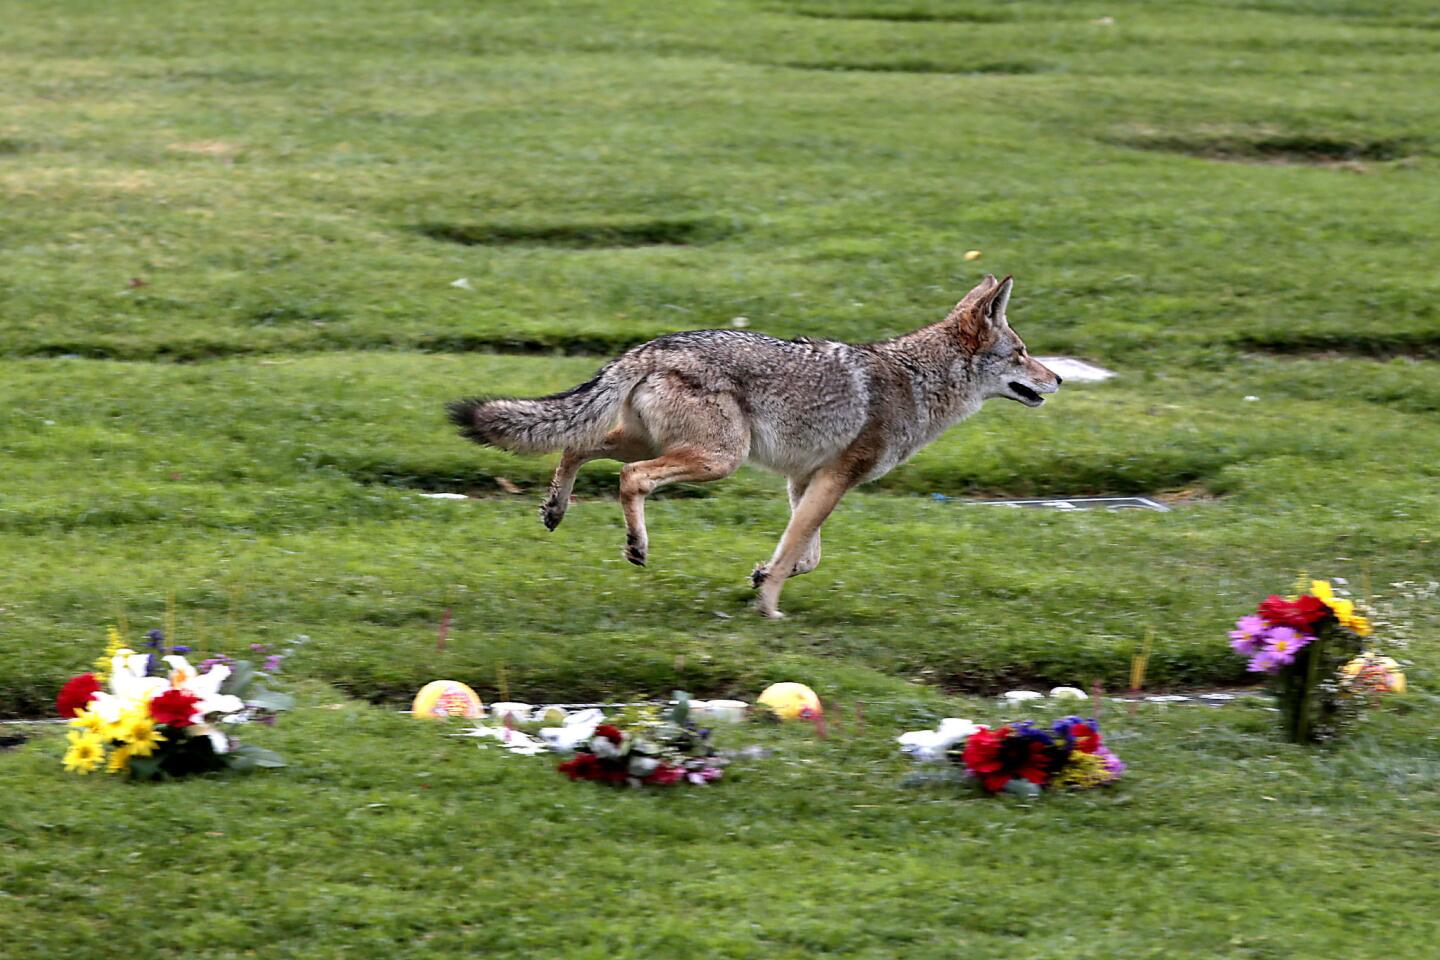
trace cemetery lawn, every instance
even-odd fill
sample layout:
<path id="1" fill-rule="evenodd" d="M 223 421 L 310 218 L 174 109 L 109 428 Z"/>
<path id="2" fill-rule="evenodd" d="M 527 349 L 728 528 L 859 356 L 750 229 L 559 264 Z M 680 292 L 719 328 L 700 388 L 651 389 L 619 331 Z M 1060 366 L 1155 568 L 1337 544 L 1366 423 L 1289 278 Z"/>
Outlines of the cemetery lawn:
<path id="1" fill-rule="evenodd" d="M 991 695 L 1013 686 L 1123 686 L 1148 631 L 1150 690 L 1250 683 L 1223 636 L 1233 618 L 1307 571 L 1385 597 L 1440 570 L 1440 289 L 1431 235 L 1440 197 L 1440 20 L 1422 0 L 1216 0 L 1186 3 L 717 0 L 692 4 L 314 0 L 223 5 L 0 1 L 0 690 L 0 718 L 44 717 L 59 684 L 96 656 L 108 623 L 158 627 L 173 595 L 180 640 L 208 651 L 310 635 L 304 656 L 286 667 L 303 707 L 253 740 L 284 751 L 292 766 L 247 778 L 137 787 L 61 774 L 54 728 L 0 754 L 0 958 L 182 950 L 195 957 L 607 956 L 1110 957 L 1418 956 L 1438 933 L 1426 869 L 1437 851 L 1439 614 L 1409 609 L 1411 691 L 1332 751 L 1282 746 L 1262 702 L 1105 713 L 1132 777 L 1104 795 L 990 803 L 944 785 L 904 788 L 892 736 L 947 715 L 1004 720 Z M 624 564 L 614 463 L 587 466 L 565 524 L 547 535 L 534 514 L 553 462 L 466 445 L 443 419 L 443 402 L 473 392 L 533 394 L 571 387 L 624 347 L 675 329 L 740 326 L 784 336 L 880 339 L 937 319 L 986 271 L 1018 278 L 1010 318 L 1034 353 L 1079 355 L 1120 372 L 1105 384 L 1069 384 L 1039 411 L 997 402 L 836 511 L 819 570 L 786 586 L 781 624 L 755 618 L 745 577 L 771 551 L 788 515 L 781 480 L 753 471 L 652 501 L 650 567 Z M 820 741 L 809 730 L 746 728 L 731 739 L 776 747 L 716 788 L 650 796 L 565 784 L 544 760 L 500 756 L 396 714 L 418 685 L 441 676 L 534 702 L 692 693 L 750 697 L 778 678 L 809 681 L 849 721 Z M 971 497 L 1154 495 L 1172 512 L 1073 513 L 971 506 Z"/>

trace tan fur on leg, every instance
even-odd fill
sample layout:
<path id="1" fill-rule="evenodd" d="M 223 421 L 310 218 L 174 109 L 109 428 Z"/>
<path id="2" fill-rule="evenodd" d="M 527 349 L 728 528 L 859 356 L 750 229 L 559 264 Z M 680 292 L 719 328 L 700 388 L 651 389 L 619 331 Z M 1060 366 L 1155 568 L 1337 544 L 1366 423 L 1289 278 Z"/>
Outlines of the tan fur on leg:
<path id="1" fill-rule="evenodd" d="M 846 476 L 838 473 L 822 473 L 812 478 L 797 506 L 771 560 L 767 565 L 768 571 L 759 584 L 757 608 L 762 615 L 776 620 L 783 616 L 778 607 L 778 600 L 785 581 L 818 533 L 821 526 L 852 484 Z"/>
<path id="2" fill-rule="evenodd" d="M 655 452 L 649 444 L 628 434 L 620 427 L 611 431 L 598 449 L 590 450 L 566 449 L 552 478 L 546 500 L 541 505 L 540 516 L 547 529 L 553 531 L 561 522 L 568 508 L 576 477 L 581 466 L 590 460 L 613 459 L 626 463 L 651 457 Z"/>
<path id="3" fill-rule="evenodd" d="M 645 524 L 644 507 L 646 497 L 661 485 L 677 482 L 703 482 L 725 478 L 737 469 L 743 457 L 732 450 L 710 450 L 688 447 L 670 451 L 654 459 L 627 464 L 621 471 L 620 495 L 627 526 L 627 539 L 624 557 L 632 563 L 644 567 L 648 556 L 648 537 Z"/>

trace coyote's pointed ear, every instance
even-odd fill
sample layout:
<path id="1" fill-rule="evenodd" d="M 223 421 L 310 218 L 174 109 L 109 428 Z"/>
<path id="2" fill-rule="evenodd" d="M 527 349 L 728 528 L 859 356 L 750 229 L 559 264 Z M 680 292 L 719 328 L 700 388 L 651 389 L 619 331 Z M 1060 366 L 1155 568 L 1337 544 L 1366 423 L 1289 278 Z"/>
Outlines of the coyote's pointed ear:
<path id="1" fill-rule="evenodd" d="M 985 300 L 996 290 L 1000 282 L 992 275 L 986 275 L 981 282 L 969 291 L 956 306 L 952 314 L 960 314 L 965 313 Z"/>
<path id="2" fill-rule="evenodd" d="M 1013 286 L 1013 276 L 1007 276 L 1004 280 L 999 282 L 994 291 L 982 307 L 981 314 L 983 321 L 990 327 L 996 330 L 1007 326 L 1006 311 Z"/>
<path id="3" fill-rule="evenodd" d="M 975 350 L 994 340 L 1006 325 L 1005 311 L 1013 284 L 1013 278 L 1008 276 L 1001 282 L 992 275 L 988 275 L 964 297 L 947 318 L 947 322 L 957 327 L 961 340 L 970 349 Z"/>

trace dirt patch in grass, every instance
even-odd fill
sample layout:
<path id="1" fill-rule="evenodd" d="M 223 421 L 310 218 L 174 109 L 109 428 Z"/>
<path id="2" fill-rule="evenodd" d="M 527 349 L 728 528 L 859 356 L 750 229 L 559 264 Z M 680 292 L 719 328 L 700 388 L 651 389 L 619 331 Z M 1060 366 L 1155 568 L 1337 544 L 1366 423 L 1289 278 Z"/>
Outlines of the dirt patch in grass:
<path id="1" fill-rule="evenodd" d="M 871 8 L 865 7 L 834 10 L 802 7 L 782 11 L 795 16 L 823 20 L 845 20 L 908 23 L 996 23 L 1013 21 L 1017 18 L 1011 12 L 997 9 L 976 8 L 941 10 L 919 7 L 904 9 Z"/>
<path id="2" fill-rule="evenodd" d="M 469 246 L 500 246 L 545 247 L 564 249 L 601 249 L 691 245 L 713 242 L 732 232 L 734 228 L 709 219 L 604 220 L 555 223 L 469 223 L 433 222 L 417 225 L 414 230 L 432 239 Z"/>
<path id="3" fill-rule="evenodd" d="M 236 144 L 218 140 L 202 140 L 189 142 L 178 142 L 167 144 L 166 150 L 170 152 L 203 156 L 214 158 L 220 160 L 232 160 L 241 150 L 240 146 Z"/>
<path id="4" fill-rule="evenodd" d="M 1419 154 L 1421 145 L 1416 142 L 1398 138 L 1371 138 L 1334 136 L 1319 134 L 1285 134 L 1255 132 L 1208 135 L 1142 135 L 1117 138 L 1110 142 L 1137 149 L 1185 154 L 1205 159 L 1229 162 L 1287 165 L 1324 166 L 1363 170 L 1362 163 L 1398 161 Z"/>
<path id="5" fill-rule="evenodd" d="M 1046 65 L 1023 61 L 1001 61 L 985 63 L 971 63 L 963 61 L 945 62 L 923 59 L 903 59 L 894 61 L 872 62 L 829 61 L 805 62 L 792 62 L 783 65 L 795 69 L 837 72 L 857 72 L 967 75 L 1025 75 L 1043 72 L 1049 69 Z"/>

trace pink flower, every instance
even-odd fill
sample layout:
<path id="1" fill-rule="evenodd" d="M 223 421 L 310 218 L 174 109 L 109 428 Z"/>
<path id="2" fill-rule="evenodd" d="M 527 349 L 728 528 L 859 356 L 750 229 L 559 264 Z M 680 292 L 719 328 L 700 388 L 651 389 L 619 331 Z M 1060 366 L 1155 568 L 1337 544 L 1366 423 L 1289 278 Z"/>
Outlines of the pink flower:
<path id="1" fill-rule="evenodd" d="M 1284 666 L 1293 663 L 1298 652 L 1310 642 L 1311 638 L 1289 627 L 1271 627 L 1264 635 L 1264 652 L 1275 665 Z"/>
<path id="2" fill-rule="evenodd" d="M 1229 633 L 1230 644 L 1235 651 L 1244 656 L 1252 656 L 1260 651 L 1263 643 L 1262 636 L 1266 628 L 1266 622 L 1257 615 L 1249 615 L 1241 618 L 1235 623 L 1236 629 Z"/>

